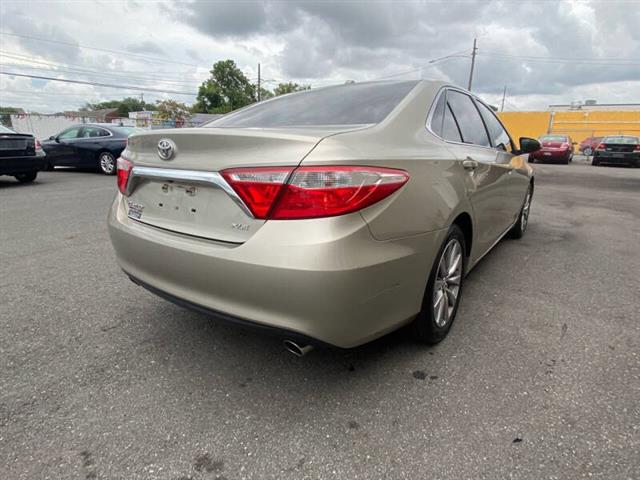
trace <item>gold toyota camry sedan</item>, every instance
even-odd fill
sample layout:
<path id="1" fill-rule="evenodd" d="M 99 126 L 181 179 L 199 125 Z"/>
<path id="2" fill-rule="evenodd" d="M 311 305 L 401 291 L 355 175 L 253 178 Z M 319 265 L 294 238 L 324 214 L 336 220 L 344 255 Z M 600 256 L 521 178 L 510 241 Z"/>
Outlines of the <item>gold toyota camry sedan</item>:
<path id="1" fill-rule="evenodd" d="M 465 275 L 505 234 L 520 238 L 526 229 L 534 186 L 533 174 L 525 155 L 540 148 L 538 141 L 522 137 L 517 146 L 490 107 L 468 92 L 446 83 L 430 81 L 396 81 L 347 84 L 285 95 L 237 110 L 199 128 L 152 131 L 131 136 L 117 163 L 118 191 L 108 217 L 110 235 L 120 267 L 135 283 L 168 300 L 225 320 L 275 331 L 291 352 L 304 355 L 314 344 L 352 348 L 408 324 L 417 339 L 434 344 L 444 338 L 452 325 L 462 296 Z"/>

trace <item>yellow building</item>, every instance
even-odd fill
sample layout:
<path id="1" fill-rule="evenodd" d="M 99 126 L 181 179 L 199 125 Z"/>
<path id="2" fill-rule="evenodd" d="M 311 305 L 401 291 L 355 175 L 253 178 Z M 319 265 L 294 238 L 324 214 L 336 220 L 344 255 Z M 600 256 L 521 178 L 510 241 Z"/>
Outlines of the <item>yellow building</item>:
<path id="1" fill-rule="evenodd" d="M 578 143 L 587 137 L 596 136 L 618 135 L 623 134 L 627 135 L 640 136 L 640 110 L 632 111 L 618 111 L 604 110 L 600 111 L 588 110 L 577 110 L 573 111 L 533 112 L 500 112 L 498 115 L 515 141 L 524 136 L 536 138 L 544 134 L 551 133 L 569 135 L 573 140 Z"/>

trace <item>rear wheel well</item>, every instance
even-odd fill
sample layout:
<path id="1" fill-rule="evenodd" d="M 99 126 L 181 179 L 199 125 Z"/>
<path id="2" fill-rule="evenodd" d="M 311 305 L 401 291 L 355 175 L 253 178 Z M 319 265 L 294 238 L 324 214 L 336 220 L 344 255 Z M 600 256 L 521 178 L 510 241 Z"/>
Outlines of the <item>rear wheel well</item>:
<path id="1" fill-rule="evenodd" d="M 465 244 L 466 256 L 469 257 L 471 253 L 471 250 L 473 238 L 473 230 L 471 217 L 467 212 L 463 212 L 454 219 L 453 224 L 457 225 L 462 231 L 464 236 Z"/>
<path id="2" fill-rule="evenodd" d="M 101 148 L 101 149 L 97 151 L 96 155 L 96 159 L 100 160 L 99 159 L 102 153 L 110 153 L 115 159 L 116 157 L 109 149 L 105 148 Z"/>

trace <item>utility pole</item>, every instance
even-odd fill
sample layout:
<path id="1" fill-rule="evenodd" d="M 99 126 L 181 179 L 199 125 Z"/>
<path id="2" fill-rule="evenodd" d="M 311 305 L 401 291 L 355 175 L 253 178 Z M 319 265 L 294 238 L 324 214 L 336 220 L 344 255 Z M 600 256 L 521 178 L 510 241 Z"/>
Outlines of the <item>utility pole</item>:
<path id="1" fill-rule="evenodd" d="M 505 84 L 503 91 L 502 101 L 501 103 L 501 107 L 500 111 L 504 111 L 505 98 L 506 98 L 507 85 Z"/>
<path id="2" fill-rule="evenodd" d="M 475 61 L 477 50 L 477 40 L 478 39 L 474 38 L 472 54 L 471 65 L 468 84 L 468 90 L 471 91 L 473 78 L 474 71 Z"/>
<path id="3" fill-rule="evenodd" d="M 258 102 L 261 101 L 261 66 L 259 61 L 258 63 L 258 71 L 257 90 L 257 96 Z"/>

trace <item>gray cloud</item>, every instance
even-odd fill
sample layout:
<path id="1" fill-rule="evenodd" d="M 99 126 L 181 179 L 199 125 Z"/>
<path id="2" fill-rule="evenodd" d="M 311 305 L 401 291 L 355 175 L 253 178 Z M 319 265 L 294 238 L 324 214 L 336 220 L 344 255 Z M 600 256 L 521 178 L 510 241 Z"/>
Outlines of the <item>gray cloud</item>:
<path id="1" fill-rule="evenodd" d="M 80 57 L 80 51 L 77 40 L 55 25 L 47 24 L 36 24 L 27 14 L 17 11 L 12 11 L 6 16 L 12 20 L 2 24 L 13 33 L 25 37 L 16 37 L 21 47 L 32 54 L 39 55 L 44 49 L 51 60 L 64 62 L 73 63 Z M 65 44 L 52 43 L 46 44 L 26 37 L 43 38 L 61 42 L 65 42 Z"/>
<path id="2" fill-rule="evenodd" d="M 149 40 L 129 44 L 126 48 L 129 51 L 133 53 L 150 54 L 160 55 L 164 53 L 163 49 L 153 42 Z"/>
<path id="3" fill-rule="evenodd" d="M 277 60 L 284 75 L 293 78 L 320 79 L 342 72 L 359 75 L 363 79 L 392 74 L 391 68 L 414 70 L 425 65 L 424 76 L 444 78 L 466 86 L 470 61 L 457 58 L 430 67 L 427 62 L 431 59 L 469 48 L 475 35 L 479 38 L 479 53 L 474 88 L 480 92 L 497 93 L 506 82 L 515 94 L 556 94 L 574 86 L 639 79 L 640 64 L 600 66 L 595 62 L 554 63 L 533 58 L 512 58 L 507 55 L 567 58 L 607 58 L 616 49 L 615 38 L 627 38 L 627 45 L 622 56 L 640 58 L 639 34 L 640 10 L 630 4 L 545 2 L 517 3 L 498 1 L 479 1 L 437 3 L 427 2 L 328 2 L 324 1 L 254 2 L 216 2 L 196 1 L 186 4 L 187 14 L 179 17 L 213 38 L 234 38 L 271 37 L 284 43 L 284 47 Z"/>

